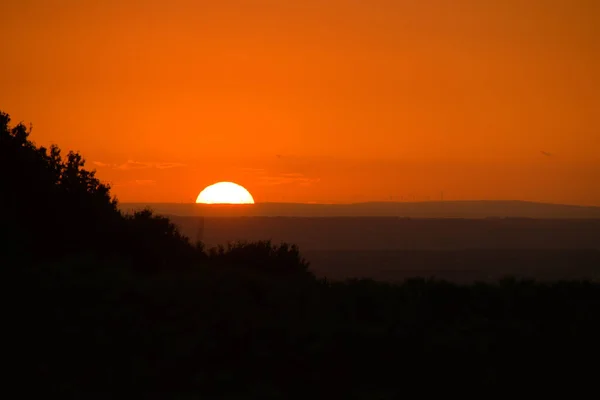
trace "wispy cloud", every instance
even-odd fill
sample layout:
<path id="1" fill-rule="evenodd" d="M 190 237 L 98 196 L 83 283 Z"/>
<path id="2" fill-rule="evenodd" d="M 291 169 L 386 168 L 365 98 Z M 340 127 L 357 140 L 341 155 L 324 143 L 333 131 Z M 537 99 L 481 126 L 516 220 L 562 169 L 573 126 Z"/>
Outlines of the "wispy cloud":
<path id="1" fill-rule="evenodd" d="M 151 186 L 156 184 L 157 183 L 155 180 L 145 179 L 137 179 L 135 180 L 123 181 L 115 183 L 111 186 L 116 187 L 122 187 L 141 186 Z"/>
<path id="2" fill-rule="evenodd" d="M 260 184 L 265 186 L 286 185 L 294 184 L 302 186 L 308 186 L 320 181 L 320 178 L 315 178 L 299 172 L 273 173 L 264 168 L 255 168 L 246 167 L 238 169 L 242 172 L 248 174 Z"/>
<path id="3" fill-rule="evenodd" d="M 142 162 L 131 160 L 129 160 L 124 163 L 118 164 L 113 164 L 96 161 L 93 162 L 94 165 L 100 168 L 108 168 L 122 170 L 151 169 L 151 168 L 162 169 L 166 169 L 182 167 L 186 165 L 182 163 L 172 162 Z"/>
<path id="4" fill-rule="evenodd" d="M 103 168 L 108 167 L 112 167 L 113 165 L 114 164 L 109 164 L 97 161 L 94 161 L 93 164 L 98 167 Z"/>
<path id="5" fill-rule="evenodd" d="M 240 171 L 248 173 L 261 174 L 265 174 L 266 172 L 267 171 L 263 168 L 240 168 Z"/>
<path id="6" fill-rule="evenodd" d="M 162 169 L 169 169 L 174 168 L 183 167 L 186 165 L 182 163 L 170 162 L 163 162 L 161 163 L 155 163 L 154 166 L 155 168 Z"/>
<path id="7" fill-rule="evenodd" d="M 117 165 L 116 169 L 126 170 L 137 169 L 143 169 L 152 168 L 152 164 L 151 163 L 141 162 L 130 160 L 122 164 L 118 165 Z"/>
<path id="8" fill-rule="evenodd" d="M 303 186 L 310 186 L 311 184 L 319 182 L 321 180 L 318 178 L 312 178 L 308 177 L 303 174 L 299 173 L 281 173 L 283 174 L 271 175 L 267 175 L 259 177 L 261 184 L 269 186 L 280 185 L 297 184 Z"/>

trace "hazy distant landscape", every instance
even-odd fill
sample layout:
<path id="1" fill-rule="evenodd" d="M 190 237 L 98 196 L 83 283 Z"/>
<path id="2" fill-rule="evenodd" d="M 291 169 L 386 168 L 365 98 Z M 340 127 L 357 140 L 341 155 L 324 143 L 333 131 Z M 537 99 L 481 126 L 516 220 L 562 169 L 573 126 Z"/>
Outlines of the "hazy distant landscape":
<path id="1" fill-rule="evenodd" d="M 312 204 L 290 203 L 258 203 L 251 205 L 215 205 L 176 203 L 124 203 L 119 206 L 125 211 L 140 209 L 148 206 L 158 213 L 169 215 L 214 217 L 218 216 L 295 217 L 382 217 L 392 216 L 418 218 L 491 218 L 496 217 L 527 218 L 600 218 L 600 207 L 592 207 L 519 201 L 430 201 L 426 202 L 374 202 L 347 204 Z"/>
<path id="2" fill-rule="evenodd" d="M 493 281 L 508 275 L 543 280 L 570 279 L 600 279 L 600 229 L 599 208 L 518 202 L 490 202 L 377 203 L 338 205 L 260 204 L 249 206 L 212 206 L 176 204 L 152 204 L 146 205 L 158 212 L 166 213 L 185 235 L 196 240 L 201 240 L 209 247 L 230 242 L 267 240 L 297 244 L 316 275 L 330 279 L 369 278 L 385 281 L 399 281 L 414 277 L 433 277 L 456 282 Z M 143 204 L 122 204 L 124 210 L 142 209 Z"/>

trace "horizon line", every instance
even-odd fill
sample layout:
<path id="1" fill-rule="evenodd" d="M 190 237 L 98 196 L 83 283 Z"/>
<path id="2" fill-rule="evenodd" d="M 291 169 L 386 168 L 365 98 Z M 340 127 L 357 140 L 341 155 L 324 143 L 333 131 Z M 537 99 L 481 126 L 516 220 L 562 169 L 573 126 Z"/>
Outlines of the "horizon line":
<path id="1" fill-rule="evenodd" d="M 119 204 L 158 204 L 181 205 L 221 206 L 242 206 L 271 205 L 291 205 L 314 206 L 348 206 L 374 204 L 384 204 L 388 205 L 395 204 L 401 205 L 410 204 L 437 203 L 439 204 L 444 203 L 522 203 L 542 205 L 567 206 L 571 207 L 600 208 L 600 205 L 588 205 L 568 203 L 559 203 L 525 200 L 492 200 L 487 199 L 483 200 L 432 200 L 410 201 L 369 201 L 345 203 L 330 203 L 308 202 L 256 202 L 252 204 L 230 204 L 226 203 L 214 204 L 208 204 L 192 202 L 155 201 L 135 201 L 119 202 Z"/>

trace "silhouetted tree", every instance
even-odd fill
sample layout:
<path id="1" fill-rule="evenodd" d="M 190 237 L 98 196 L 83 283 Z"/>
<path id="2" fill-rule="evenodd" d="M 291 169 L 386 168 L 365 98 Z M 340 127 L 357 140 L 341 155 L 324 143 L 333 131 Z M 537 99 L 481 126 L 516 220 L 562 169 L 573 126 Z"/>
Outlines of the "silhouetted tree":
<path id="1" fill-rule="evenodd" d="M 102 253 L 113 240 L 121 217 L 117 207 L 116 199 L 110 197 L 110 188 L 95 177 L 95 172 L 84 170 L 85 161 L 78 153 L 70 152 L 66 158 L 61 157 L 60 149 L 54 145 L 49 150 L 44 147 L 37 147 L 29 138 L 30 131 L 22 123 L 10 128 L 10 117 L 4 113 L 0 113 L 0 209 L 3 214 L 2 238 L 11 238 L 7 242 L 25 244 L 27 254 L 35 257 L 50 258 L 59 258 L 73 251 Z"/>
<path id="2" fill-rule="evenodd" d="M 148 209 L 129 216 L 123 216 L 117 208 L 117 200 L 110 195 L 110 187 L 97 179 L 95 171 L 85 170 L 85 161 L 80 154 L 72 151 L 63 157 L 59 148 L 55 144 L 48 149 L 36 146 L 29 138 L 30 131 L 21 123 L 11 128 L 8 114 L 0 113 L 0 210 L 3 215 L 1 229 L 5 250 L 20 249 L 22 254 L 44 259 L 59 259 L 68 254 L 86 253 L 98 256 L 119 256 L 127 258 L 137 266 L 144 265 L 149 269 L 171 263 L 181 265 L 204 257 L 202 248 L 192 246 L 189 242 L 167 218 L 155 216 Z"/>

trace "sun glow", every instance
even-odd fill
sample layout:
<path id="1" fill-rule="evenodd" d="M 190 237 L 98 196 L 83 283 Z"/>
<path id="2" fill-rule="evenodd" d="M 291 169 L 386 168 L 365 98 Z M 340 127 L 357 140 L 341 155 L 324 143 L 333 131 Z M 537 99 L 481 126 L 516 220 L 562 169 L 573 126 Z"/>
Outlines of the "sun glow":
<path id="1" fill-rule="evenodd" d="M 254 200 L 251 194 L 242 186 L 232 182 L 218 182 L 205 188 L 197 197 L 196 203 L 211 204 L 254 204 Z"/>

